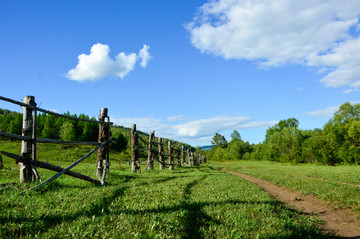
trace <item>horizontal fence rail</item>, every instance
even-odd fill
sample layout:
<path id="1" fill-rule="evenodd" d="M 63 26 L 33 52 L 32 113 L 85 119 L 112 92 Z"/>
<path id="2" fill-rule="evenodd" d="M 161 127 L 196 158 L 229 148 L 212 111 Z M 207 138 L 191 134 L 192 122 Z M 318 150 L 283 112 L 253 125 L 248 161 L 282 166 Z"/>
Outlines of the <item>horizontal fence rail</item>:
<path id="1" fill-rule="evenodd" d="M 97 184 L 105 184 L 106 175 L 109 170 L 110 162 L 109 154 L 111 137 L 110 127 L 111 123 L 107 108 L 101 108 L 100 113 L 99 120 L 95 120 L 73 117 L 57 113 L 37 107 L 36 108 L 35 97 L 31 96 L 25 96 L 22 103 L 21 102 L 0 96 L 0 100 L 23 106 L 23 116 L 22 135 L 13 134 L 1 131 L 0 132 L 0 137 L 4 137 L 22 141 L 21 148 L 21 155 L 12 154 L 1 150 L 0 153 L 16 160 L 20 170 L 20 182 L 34 182 L 36 177 L 41 183 L 19 194 L 22 194 L 31 190 L 48 184 L 55 180 L 59 177 L 64 174 Z M 36 137 L 37 122 L 36 121 L 38 111 L 48 114 L 72 120 L 87 122 L 92 123 L 97 123 L 99 126 L 98 142 L 72 141 L 65 141 L 50 139 L 42 139 Z M 97 147 L 65 169 L 51 164 L 39 161 L 36 158 L 37 143 L 45 143 L 71 145 L 92 145 Z M 94 153 L 94 152 L 98 151 L 96 174 L 99 180 L 77 173 L 70 171 L 70 169 L 74 167 Z M 57 174 L 43 182 L 41 180 L 36 167 L 43 168 L 58 172 Z"/>
<path id="2" fill-rule="evenodd" d="M 139 152 L 146 151 L 148 152 L 147 164 L 144 170 L 145 171 L 149 169 L 154 170 L 154 161 L 156 161 L 160 164 L 160 169 L 170 168 L 168 169 L 173 170 L 175 166 L 179 167 L 186 166 L 196 166 L 202 163 L 206 162 L 205 156 L 192 152 L 184 147 L 184 145 L 181 145 L 181 149 L 176 148 L 172 146 L 172 142 L 170 139 L 167 143 L 167 154 L 164 150 L 165 143 L 163 142 L 163 138 L 158 138 L 158 142 L 155 142 L 155 131 L 149 134 L 149 141 L 147 142 L 144 138 L 139 137 L 138 133 L 136 129 L 136 124 L 132 124 L 130 139 L 131 141 L 131 158 L 130 163 L 132 167 L 132 172 L 141 172 L 140 168 L 141 160 L 139 156 Z M 146 146 L 143 148 L 139 146 L 139 141 Z M 166 163 L 166 157 L 169 160 Z M 186 161 L 186 155 L 187 157 L 187 164 Z M 157 149 L 154 148 L 157 146 Z"/>
<path id="3" fill-rule="evenodd" d="M 96 184 L 105 185 L 106 176 L 110 168 L 110 143 L 112 139 L 110 128 L 111 123 L 107 108 L 101 108 L 98 120 L 94 120 L 74 117 L 57 113 L 37 107 L 33 96 L 25 96 L 22 102 L 0 96 L 0 100 L 23 106 L 23 118 L 22 135 L 0 131 L 0 137 L 3 137 L 22 141 L 20 155 L 14 154 L 0 150 L 0 167 L 2 167 L 1 154 L 16 160 L 20 170 L 20 182 L 34 182 L 35 178 L 39 180 L 39 184 L 20 193 L 23 194 L 29 191 L 46 185 L 52 182 L 64 174 Z M 182 144 L 180 149 L 174 145 L 172 140 L 167 140 L 166 145 L 163 138 L 158 137 L 158 142 L 155 142 L 155 131 L 150 132 L 148 141 L 139 136 L 135 124 L 132 124 L 130 139 L 131 145 L 131 168 L 132 172 L 140 172 L 141 160 L 138 154 L 147 150 L 147 164 L 144 170 L 153 170 L 155 160 L 159 163 L 160 169 L 168 169 L 172 170 L 176 167 L 189 166 L 196 166 L 207 161 L 205 156 L 193 152 Z M 55 116 L 73 120 L 99 124 L 98 138 L 98 142 L 72 141 L 64 141 L 52 139 L 42 139 L 36 137 L 37 122 L 36 120 L 38 111 Z M 97 147 L 66 168 L 39 161 L 36 158 L 37 143 L 44 143 L 70 145 L 92 145 Z M 74 167 L 94 153 L 97 151 L 96 174 L 98 180 L 69 170 Z M 40 176 L 37 171 L 37 167 L 43 168 L 57 172 L 55 175 L 43 182 L 41 181 Z M 144 145 L 140 148 L 139 140 Z"/>
<path id="4" fill-rule="evenodd" d="M 46 139 L 36 138 L 35 141 L 41 143 L 61 144 L 66 145 L 100 145 L 100 143 L 96 142 L 75 141 L 63 141 L 51 139 Z M 32 137 L 28 136 L 23 136 L 15 134 L 8 133 L 3 131 L 0 131 L 0 137 L 4 137 L 13 139 L 20 140 L 32 141 L 33 139 Z"/>
<path id="5" fill-rule="evenodd" d="M 26 107 L 27 108 L 34 110 L 35 110 L 48 114 L 64 118 L 74 120 L 87 122 L 96 123 L 103 123 L 100 121 L 94 120 L 81 118 L 68 116 L 44 109 L 34 106 L 21 102 L 17 101 L 1 96 L 0 95 L 0 100 L 6 101 L 11 103 Z M 112 122 L 109 124 L 113 124 Z"/>

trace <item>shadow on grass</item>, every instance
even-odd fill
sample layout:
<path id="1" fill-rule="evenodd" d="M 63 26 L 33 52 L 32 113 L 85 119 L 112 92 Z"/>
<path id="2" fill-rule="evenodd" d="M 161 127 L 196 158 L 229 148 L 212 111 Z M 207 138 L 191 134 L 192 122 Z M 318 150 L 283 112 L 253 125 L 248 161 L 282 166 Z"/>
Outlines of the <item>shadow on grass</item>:
<path id="1" fill-rule="evenodd" d="M 32 216 L 6 215 L 0 213 L 0 225 L 5 225 L 5 223 L 14 223 L 23 226 L 20 231 L 15 232 L 10 229 L 4 228 L 0 236 L 14 237 L 24 235 L 29 236 L 39 232 L 44 233 L 53 228 L 64 223 L 69 224 L 80 218 L 86 217 L 90 218 L 94 216 L 99 217 L 114 214 L 136 215 L 153 214 L 165 214 L 182 211 L 186 211 L 179 219 L 181 228 L 178 235 L 181 238 L 203 238 L 202 230 L 207 230 L 211 224 L 221 225 L 221 222 L 206 214 L 204 208 L 211 206 L 234 205 L 240 204 L 253 205 L 265 204 L 275 206 L 282 205 L 278 202 L 274 201 L 267 201 L 229 200 L 205 201 L 201 202 L 197 201 L 192 201 L 191 197 L 195 186 L 200 184 L 205 179 L 210 175 L 205 175 L 186 184 L 183 190 L 183 197 L 181 202 L 175 205 L 169 206 L 160 206 L 156 208 L 134 209 L 128 208 L 124 208 L 112 211 L 109 209 L 113 201 L 118 200 L 124 196 L 125 192 L 128 187 L 117 187 L 110 195 L 100 198 L 97 202 L 92 204 L 87 208 L 65 214 L 53 215 L 41 215 L 36 218 Z M 314 231 L 310 231 L 299 226 L 293 225 L 288 226 L 289 234 L 280 238 L 324 238 L 324 236 Z M 165 182 L 178 178 L 178 177 L 171 176 L 154 182 L 158 183 Z M 121 183 L 129 181 L 137 177 L 126 175 Z M 275 236 L 267 238 L 279 238 Z M 68 185 L 62 185 L 64 188 Z M 57 187 L 55 184 L 53 187 Z"/>
<path id="2" fill-rule="evenodd" d="M 213 219 L 209 216 L 202 210 L 203 206 L 199 203 L 191 202 L 192 188 L 204 180 L 208 176 L 204 176 L 199 179 L 197 179 L 187 184 L 184 190 L 184 194 L 182 204 L 181 202 L 181 207 L 187 211 L 180 220 L 184 226 L 183 235 L 181 235 L 185 238 L 201 238 L 202 236 L 199 230 L 206 225 L 206 222 L 212 222 L 216 224 L 220 224 L 219 222 Z"/>
<path id="3" fill-rule="evenodd" d="M 28 217 L 23 217 L 15 215 L 9 214 L 11 215 L 0 214 L 0 225 L 4 225 L 5 222 L 9 222 L 18 224 L 23 226 L 17 232 L 4 230 L 0 236 L 15 237 L 25 235 L 30 236 L 28 235 L 34 234 L 34 227 L 37 234 L 39 232 L 43 233 L 56 226 L 63 223 L 70 223 L 75 220 L 81 218 L 85 217 L 100 216 L 110 214 L 109 208 L 111 204 L 111 202 L 124 196 L 127 187 L 119 187 L 110 195 L 106 197 L 100 198 L 98 202 L 93 204 L 86 210 L 79 210 L 74 213 L 69 213 L 66 215 L 40 215 L 39 219 L 32 216 Z"/>

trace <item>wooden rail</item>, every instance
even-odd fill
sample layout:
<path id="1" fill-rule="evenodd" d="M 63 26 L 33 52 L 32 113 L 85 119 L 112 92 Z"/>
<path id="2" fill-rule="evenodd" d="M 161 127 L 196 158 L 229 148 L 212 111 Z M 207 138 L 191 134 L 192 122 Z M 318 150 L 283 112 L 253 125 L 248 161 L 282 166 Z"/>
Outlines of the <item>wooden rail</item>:
<path id="1" fill-rule="evenodd" d="M 68 116 L 43 109 L 36 106 L 35 97 L 31 96 L 25 96 L 22 103 L 2 96 L 0 96 L 0 100 L 23 106 L 23 118 L 22 135 L 11 134 L 6 132 L 1 131 L 0 136 L 22 141 L 21 148 L 21 155 L 17 155 L 1 151 L 1 153 L 16 160 L 19 166 L 20 172 L 20 182 L 34 182 L 35 178 L 40 180 L 40 184 L 21 193 L 22 194 L 33 189 L 50 183 L 62 175 L 65 174 L 84 180 L 94 183 L 100 183 L 104 186 L 107 173 L 109 172 L 110 162 L 109 154 L 111 137 L 110 126 L 112 124 L 107 114 L 109 109 L 103 107 L 100 111 L 99 121 Z M 99 133 L 98 142 L 72 141 L 64 141 L 49 139 L 41 139 L 36 137 L 36 126 L 37 111 L 72 120 L 81 121 L 99 124 Z M 42 143 L 46 143 L 72 145 L 93 145 L 97 147 L 68 167 L 64 169 L 60 167 L 43 162 L 37 161 L 36 154 L 36 142 Z M 74 167 L 96 151 L 98 151 L 96 174 L 99 180 L 93 179 L 90 177 L 69 171 Z M 42 182 L 38 173 L 36 166 L 58 172 L 57 174 L 44 182 Z"/>
<path id="2" fill-rule="evenodd" d="M 205 162 L 204 156 L 199 155 L 192 152 L 183 145 L 181 145 L 181 149 L 178 149 L 172 146 L 172 141 L 170 140 L 168 141 L 167 154 L 165 154 L 164 149 L 164 145 L 163 138 L 158 138 L 158 142 L 155 142 L 155 132 L 149 133 L 149 141 L 147 142 L 142 138 L 138 134 L 136 128 L 136 124 L 133 123 L 131 131 L 131 158 L 132 172 L 140 172 L 140 166 L 139 151 L 148 151 L 147 164 L 144 170 L 145 171 L 149 169 L 153 171 L 153 164 L 155 160 L 159 162 L 160 168 L 161 169 L 169 168 L 170 170 L 174 170 L 175 164 L 177 167 L 198 165 L 201 163 Z M 139 141 L 145 144 L 148 147 L 144 148 L 139 147 Z M 165 155 L 168 159 L 168 163 L 165 162 Z M 186 162 L 186 154 L 188 159 L 188 165 Z M 156 151 L 155 146 L 159 147 Z M 187 153 L 184 153 L 186 149 Z M 177 159 L 177 161 L 174 160 Z"/>

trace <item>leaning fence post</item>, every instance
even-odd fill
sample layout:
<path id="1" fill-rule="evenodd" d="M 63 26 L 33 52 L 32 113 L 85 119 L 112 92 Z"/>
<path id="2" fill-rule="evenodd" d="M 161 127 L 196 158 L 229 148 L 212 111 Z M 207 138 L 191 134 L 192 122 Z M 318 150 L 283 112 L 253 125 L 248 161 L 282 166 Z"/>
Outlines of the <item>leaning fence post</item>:
<path id="1" fill-rule="evenodd" d="M 174 165 L 172 153 L 171 142 L 169 139 L 168 144 L 168 149 L 169 165 L 169 169 L 172 170 L 174 169 Z"/>
<path id="2" fill-rule="evenodd" d="M 105 120 L 108 116 L 108 109 L 106 108 L 101 108 L 99 118 L 98 118 L 100 122 L 99 125 L 98 143 L 103 143 L 104 141 L 108 140 L 109 134 L 109 129 L 108 124 L 105 124 Z M 109 147 L 105 146 L 98 149 L 97 160 L 97 169 L 96 174 L 99 179 L 102 180 L 104 171 L 104 164 L 107 164 L 107 154 L 108 148 Z M 109 165 L 106 166 L 109 167 Z"/>
<path id="3" fill-rule="evenodd" d="M 138 161 L 138 135 L 136 131 L 136 124 L 134 124 L 132 125 L 131 134 L 131 158 L 132 172 L 140 171 L 140 169 L 136 162 Z"/>
<path id="4" fill-rule="evenodd" d="M 149 134 L 149 143 L 148 147 L 149 145 L 148 156 L 148 161 L 149 169 L 152 170 L 154 169 L 153 158 L 154 141 L 154 139 L 155 131 L 153 131 L 153 132 Z"/>
<path id="5" fill-rule="evenodd" d="M 29 160 L 29 162 L 27 163 L 20 162 L 18 163 L 20 171 L 20 183 L 29 182 L 34 182 L 35 180 L 35 174 L 34 174 L 30 163 L 32 152 L 32 142 L 27 140 L 22 140 L 21 149 L 21 155 Z M 32 137 L 33 135 L 33 124 L 32 109 L 25 107 L 23 107 L 23 114 L 22 131 L 22 135 Z M 23 100 L 23 103 L 30 105 L 35 107 L 36 105 L 34 96 L 25 96 Z"/>
<path id="6" fill-rule="evenodd" d="M 160 169 L 165 169 L 164 151 L 163 144 L 163 140 L 162 138 L 158 138 L 158 145 L 159 155 Z"/>

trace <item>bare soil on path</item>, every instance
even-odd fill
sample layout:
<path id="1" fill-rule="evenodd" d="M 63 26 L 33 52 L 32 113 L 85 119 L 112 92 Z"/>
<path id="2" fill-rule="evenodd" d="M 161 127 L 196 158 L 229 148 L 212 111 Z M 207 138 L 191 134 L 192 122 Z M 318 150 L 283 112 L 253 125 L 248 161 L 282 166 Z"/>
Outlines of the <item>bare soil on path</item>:
<path id="1" fill-rule="evenodd" d="M 298 192 L 295 192 L 283 187 L 277 186 L 267 181 L 248 175 L 230 171 L 227 171 L 227 167 L 221 170 L 243 178 L 257 185 L 265 191 L 271 194 L 276 199 L 284 203 L 288 207 L 297 211 L 299 211 L 306 215 L 312 215 L 325 222 L 319 226 L 324 234 L 329 233 L 338 237 L 345 238 L 360 238 L 360 220 L 356 218 L 354 213 L 348 209 L 337 209 L 332 205 L 312 195 L 302 195 Z"/>

